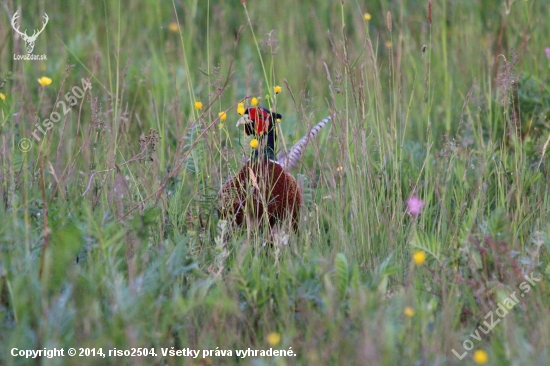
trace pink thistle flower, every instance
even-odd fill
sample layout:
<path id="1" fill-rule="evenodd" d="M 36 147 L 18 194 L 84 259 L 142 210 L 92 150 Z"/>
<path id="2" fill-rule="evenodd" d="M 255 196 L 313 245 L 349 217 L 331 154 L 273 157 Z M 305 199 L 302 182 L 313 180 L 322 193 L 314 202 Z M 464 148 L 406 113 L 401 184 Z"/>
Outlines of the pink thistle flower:
<path id="1" fill-rule="evenodd" d="M 410 197 L 406 200 L 407 206 L 407 213 L 414 216 L 418 216 L 421 212 L 421 211 L 425 204 L 420 198 L 414 195 Z"/>
<path id="2" fill-rule="evenodd" d="M 548 48 L 544 48 L 546 49 L 544 50 L 547 58 L 550 59 L 550 47 L 546 47 Z"/>

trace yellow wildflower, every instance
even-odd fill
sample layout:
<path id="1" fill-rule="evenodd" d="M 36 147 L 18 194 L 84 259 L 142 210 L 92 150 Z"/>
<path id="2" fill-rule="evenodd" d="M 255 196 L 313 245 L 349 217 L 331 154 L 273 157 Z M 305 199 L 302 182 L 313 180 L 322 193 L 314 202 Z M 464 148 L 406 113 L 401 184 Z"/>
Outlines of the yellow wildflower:
<path id="1" fill-rule="evenodd" d="M 179 27 L 178 23 L 175 22 L 171 22 L 168 27 L 169 30 L 173 32 L 177 32 L 179 31 Z"/>
<path id="2" fill-rule="evenodd" d="M 488 361 L 488 355 L 486 351 L 482 350 L 476 350 L 474 353 L 473 358 L 474 362 L 475 362 L 478 364 L 483 365 L 487 363 Z"/>
<path id="3" fill-rule="evenodd" d="M 242 102 L 240 103 L 238 103 L 237 108 L 237 112 L 239 115 L 243 115 L 245 112 L 244 103 Z"/>
<path id="4" fill-rule="evenodd" d="M 416 265 L 420 266 L 424 264 L 426 260 L 426 255 L 424 251 L 420 250 L 417 250 L 413 255 L 413 261 Z"/>
<path id="5" fill-rule="evenodd" d="M 412 318 L 415 314 L 415 310 L 411 307 L 407 306 L 404 310 L 404 314 L 409 318 Z"/>
<path id="6" fill-rule="evenodd" d="M 2 93 L 0 93 L 0 99 L 4 101 L 5 101 L 6 97 L 6 95 Z"/>
<path id="7" fill-rule="evenodd" d="M 282 90 L 283 89 L 279 86 L 274 86 L 274 92 L 277 94 L 281 92 Z"/>
<path id="8" fill-rule="evenodd" d="M 363 18 L 367 21 L 371 20 L 371 18 L 372 18 L 370 13 L 367 12 L 363 14 Z"/>
<path id="9" fill-rule="evenodd" d="M 258 140 L 256 139 L 252 139 L 250 142 L 250 146 L 255 149 L 258 148 L 259 144 Z"/>
<path id="10" fill-rule="evenodd" d="M 281 337 L 279 333 L 276 332 L 272 332 L 268 334 L 266 338 L 267 341 L 270 346 L 276 346 L 280 343 Z"/>
<path id="11" fill-rule="evenodd" d="M 52 83 L 52 79 L 48 77 L 44 76 L 39 79 L 38 80 L 39 84 L 44 87 L 45 87 L 51 84 Z"/>
<path id="12" fill-rule="evenodd" d="M 201 110 L 203 106 L 201 102 L 200 101 L 196 101 L 195 104 L 195 109 L 197 110 Z"/>
<path id="13" fill-rule="evenodd" d="M 258 105 L 258 99 L 254 97 L 254 98 L 251 99 L 251 105 L 254 106 L 254 107 Z"/>
<path id="14" fill-rule="evenodd" d="M 218 116 L 219 116 L 221 121 L 225 121 L 227 118 L 226 112 L 219 112 Z"/>
<path id="15" fill-rule="evenodd" d="M 276 119 L 277 123 L 281 123 L 281 119 L 279 118 Z"/>

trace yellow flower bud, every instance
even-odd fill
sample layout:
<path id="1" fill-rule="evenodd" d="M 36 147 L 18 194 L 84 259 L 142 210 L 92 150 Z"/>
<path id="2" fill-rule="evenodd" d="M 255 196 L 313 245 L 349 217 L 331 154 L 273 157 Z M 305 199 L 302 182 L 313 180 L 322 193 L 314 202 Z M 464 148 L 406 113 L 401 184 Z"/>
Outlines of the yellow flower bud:
<path id="1" fill-rule="evenodd" d="M 274 92 L 277 94 L 281 92 L 282 90 L 283 89 L 279 86 L 274 86 Z"/>
<path id="2" fill-rule="evenodd" d="M 218 116 L 219 116 L 221 121 L 225 121 L 227 118 L 226 112 L 219 112 Z"/>
<path id="3" fill-rule="evenodd" d="M 268 334 L 266 338 L 267 342 L 270 346 L 276 346 L 280 343 L 281 337 L 279 333 L 276 332 L 272 332 Z"/>
<path id="4" fill-rule="evenodd" d="M 364 13 L 363 18 L 367 21 L 371 20 L 371 14 L 367 12 L 368 13 Z"/>
<path id="5" fill-rule="evenodd" d="M 251 99 L 251 105 L 254 106 L 254 107 L 258 105 L 258 99 L 254 97 L 254 98 Z"/>
<path id="6" fill-rule="evenodd" d="M 258 148 L 259 145 L 259 141 L 256 139 L 252 139 L 250 142 L 250 146 L 255 149 Z"/>
<path id="7" fill-rule="evenodd" d="M 488 361 L 488 355 L 486 351 L 482 350 L 476 350 L 474 353 L 473 358 L 474 362 L 481 365 L 486 364 Z"/>
<path id="8" fill-rule="evenodd" d="M 416 265 L 420 266 L 424 264 L 426 260 L 426 255 L 424 251 L 420 250 L 417 250 L 413 255 L 413 261 Z"/>
<path id="9" fill-rule="evenodd" d="M 177 32 L 179 31 L 179 27 L 178 23 L 174 22 L 171 22 L 168 27 L 171 32 Z"/>
<path id="10" fill-rule="evenodd" d="M 50 85 L 52 83 L 52 79 L 48 77 L 44 76 L 39 79 L 38 80 L 39 84 L 44 87 Z"/>
<path id="11" fill-rule="evenodd" d="M 195 109 L 197 110 L 201 110 L 203 105 L 202 104 L 200 101 L 196 101 L 198 102 L 195 102 Z"/>
<path id="12" fill-rule="evenodd" d="M 404 314 L 409 318 L 412 318 L 415 314 L 415 310 L 411 307 L 407 306 L 404 310 Z"/>

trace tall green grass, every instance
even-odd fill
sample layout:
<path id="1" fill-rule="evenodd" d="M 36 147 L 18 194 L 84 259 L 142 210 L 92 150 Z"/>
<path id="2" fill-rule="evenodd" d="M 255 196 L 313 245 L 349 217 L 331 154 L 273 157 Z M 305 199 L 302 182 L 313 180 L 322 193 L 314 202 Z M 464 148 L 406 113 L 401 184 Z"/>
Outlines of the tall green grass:
<path id="1" fill-rule="evenodd" d="M 246 1 L 190 0 L 167 2 L 106 0 L 102 3 L 45 1 L 21 5 L 22 29 L 37 27 L 45 11 L 51 20 L 37 40 L 34 54 L 47 54 L 48 61 L 13 61 L 13 54 L 24 54 L 24 41 L 15 37 L 9 21 L 20 4 L 6 1 L 0 26 L 0 76 L 6 76 L 0 101 L 0 328 L 0 364 L 15 365 L 32 363 L 10 355 L 10 350 L 62 347 L 116 349 L 155 347 L 159 356 L 144 358 L 41 358 L 39 364 L 310 364 L 435 365 L 473 364 L 473 351 L 485 350 L 492 365 L 544 365 L 549 363 L 548 281 L 550 277 L 549 179 L 543 152 L 549 135 L 550 93 L 547 84 L 550 61 L 546 55 L 549 8 L 538 1 L 488 2 L 433 2 L 431 23 L 427 20 L 428 1 Z M 302 183 L 305 200 L 298 232 L 284 226 L 274 232 L 253 226 L 235 228 L 217 218 L 216 195 L 223 183 L 251 152 L 246 136 L 235 128 L 237 103 L 255 98 L 284 116 L 277 132 L 287 149 L 327 114 L 333 118 L 291 173 Z M 482 336 L 462 362 L 453 355 L 502 300 L 518 289 L 524 274 L 542 279 L 490 333 Z M 274 347 L 294 351 L 297 357 L 262 358 L 210 357 L 204 360 L 160 357 L 160 348 L 224 349 L 269 349 L 275 332 L 282 337 Z M 37 116 L 43 120 L 83 77 L 91 80 L 93 88 L 39 143 L 30 137 Z M 426 204 L 419 216 L 407 213 L 407 198 L 417 196 Z M 26 136 L 34 142 L 30 152 L 21 153 L 17 142 Z M 423 265 L 415 264 L 411 256 L 420 251 L 428 257 Z M 43 75 L 53 78 L 53 84 L 43 88 L 36 80 Z M 404 314 L 406 307 L 415 309 L 412 318 Z M 284 88 L 276 96 L 274 85 Z"/>

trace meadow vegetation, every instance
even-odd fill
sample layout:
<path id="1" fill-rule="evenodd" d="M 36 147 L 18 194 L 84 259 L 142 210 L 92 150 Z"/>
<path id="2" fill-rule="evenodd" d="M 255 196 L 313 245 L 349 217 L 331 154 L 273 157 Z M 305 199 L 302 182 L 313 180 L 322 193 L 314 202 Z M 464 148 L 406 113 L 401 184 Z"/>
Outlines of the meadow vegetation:
<path id="1" fill-rule="evenodd" d="M 541 0 L 448 1 L 408 0 L 256 1 L 224 0 L 39 1 L 21 3 L 4 0 L 0 18 L 0 365 L 21 365 L 35 362 L 10 355 L 10 350 L 62 347 L 115 349 L 156 348 L 158 357 L 40 358 L 43 365 L 209 365 L 471 365 L 550 365 L 550 243 L 548 150 L 550 107 L 550 7 Z M 225 180 L 237 171 L 252 149 L 242 130 L 236 128 L 238 102 L 249 106 L 253 98 L 284 116 L 278 128 L 280 150 L 293 144 L 324 116 L 333 118 L 292 171 L 303 187 L 305 201 L 297 233 L 284 225 L 274 233 L 252 226 L 237 228 L 217 218 L 216 195 Z M 47 54 L 47 61 L 15 61 L 13 54 L 25 54 L 25 44 L 11 29 L 11 16 L 19 9 L 21 29 L 38 28 L 45 12 L 50 22 L 37 39 L 34 54 Z M 234 351 L 231 357 L 161 357 L 160 348 Z M 55 105 L 77 86 L 83 88 L 83 78 L 92 85 L 66 115 Z M 291 349 L 296 357 L 237 357 L 234 350 Z M 55 110 L 62 116 L 39 142 L 30 133 Z M 514 292 L 519 301 L 501 319 L 495 312 Z M 486 333 L 479 331 L 490 311 L 501 321 Z M 30 151 L 21 151 L 20 139 L 30 138 Z M 462 355 L 471 342 L 472 348 L 461 361 L 452 350 Z"/>

